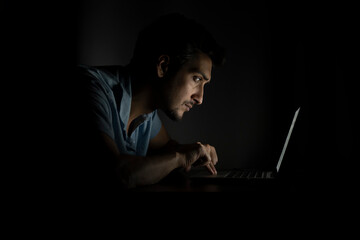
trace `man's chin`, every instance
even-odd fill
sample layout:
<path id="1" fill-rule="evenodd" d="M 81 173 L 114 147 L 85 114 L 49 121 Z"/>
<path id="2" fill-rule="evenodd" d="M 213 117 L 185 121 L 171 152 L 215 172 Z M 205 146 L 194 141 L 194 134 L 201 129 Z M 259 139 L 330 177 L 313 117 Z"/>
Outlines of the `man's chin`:
<path id="1" fill-rule="evenodd" d="M 169 111 L 165 111 L 165 113 L 170 119 L 174 121 L 178 121 L 182 120 L 183 116 L 183 114 L 184 113 L 180 114 L 176 111 L 170 110 Z"/>

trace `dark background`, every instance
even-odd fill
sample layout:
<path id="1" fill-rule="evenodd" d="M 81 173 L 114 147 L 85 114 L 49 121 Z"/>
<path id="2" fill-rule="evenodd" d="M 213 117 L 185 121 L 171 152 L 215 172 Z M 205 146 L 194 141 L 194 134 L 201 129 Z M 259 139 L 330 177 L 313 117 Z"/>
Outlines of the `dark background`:
<path id="1" fill-rule="evenodd" d="M 72 115 L 77 109 L 71 105 L 76 94 L 71 87 L 77 84 L 71 68 L 79 63 L 94 65 L 127 64 L 131 57 L 137 34 L 143 27 L 162 14 L 177 11 L 202 23 L 227 50 L 227 60 L 224 67 L 214 69 L 211 83 L 205 88 L 204 103 L 185 114 L 182 122 L 174 123 L 161 114 L 163 121 L 172 137 L 182 143 L 199 141 L 216 146 L 219 159 L 218 168 L 249 166 L 269 166 L 278 160 L 295 109 L 302 107 L 282 166 L 283 169 L 294 169 L 325 185 L 336 184 L 332 173 L 339 171 L 338 176 L 352 168 L 356 159 L 353 155 L 355 100 L 355 76 L 351 69 L 356 69 L 354 61 L 354 38 L 356 17 L 353 5 L 317 5 L 304 3 L 255 5 L 249 6 L 233 1 L 185 1 L 93 0 L 89 1 L 57 1 L 46 3 L 28 3 L 2 2 L 3 51 L 3 58 L 7 60 L 3 66 L 15 81 L 2 81 L 15 86 L 16 94 L 11 101 L 21 110 L 12 115 L 17 120 L 26 119 L 26 121 L 13 121 L 19 134 L 12 134 L 17 142 L 19 135 L 24 146 L 38 158 L 44 155 L 46 172 L 50 174 L 57 167 L 50 164 L 58 161 L 47 161 L 49 156 L 58 157 L 60 163 L 65 157 L 70 163 L 66 168 L 71 168 L 71 152 L 67 151 L 67 143 L 71 142 L 71 150 L 82 142 L 72 135 L 76 131 L 78 123 L 72 121 Z M 315 172 L 320 169 L 325 169 L 320 173 Z"/>
<path id="2" fill-rule="evenodd" d="M 84 1 L 78 5 L 76 62 L 91 65 L 125 65 L 130 61 L 137 34 L 144 26 L 162 14 L 177 11 L 204 24 L 222 46 L 227 49 L 227 60 L 224 67 L 214 69 L 211 84 L 205 87 L 204 104 L 185 114 L 181 122 L 173 123 L 161 113 L 161 117 L 171 136 L 183 144 L 198 141 L 211 144 L 216 147 L 219 159 L 218 168 L 262 166 L 269 166 L 276 162 L 280 154 L 293 114 L 297 108 L 302 107 L 283 163 L 283 168 L 291 168 L 316 176 L 313 170 L 323 168 L 327 171 L 345 167 L 349 163 L 352 149 L 351 86 L 353 80 L 347 77 L 349 65 L 348 54 L 352 31 L 352 15 L 350 6 L 320 6 L 295 4 L 248 7 L 233 1 L 108 1 Z"/>

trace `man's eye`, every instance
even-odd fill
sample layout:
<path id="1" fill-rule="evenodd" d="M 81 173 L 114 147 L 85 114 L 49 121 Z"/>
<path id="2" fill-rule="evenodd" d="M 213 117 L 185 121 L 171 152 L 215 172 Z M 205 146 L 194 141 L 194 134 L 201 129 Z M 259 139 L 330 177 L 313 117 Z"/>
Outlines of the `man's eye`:
<path id="1" fill-rule="evenodd" d="M 194 76 L 193 78 L 196 83 L 200 82 L 201 80 L 201 78 L 197 76 Z"/>

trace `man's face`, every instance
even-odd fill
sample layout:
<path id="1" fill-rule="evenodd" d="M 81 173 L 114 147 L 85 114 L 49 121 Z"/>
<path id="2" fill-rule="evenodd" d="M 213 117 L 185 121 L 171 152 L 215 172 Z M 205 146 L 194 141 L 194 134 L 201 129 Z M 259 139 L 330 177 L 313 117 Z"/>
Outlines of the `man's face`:
<path id="1" fill-rule="evenodd" d="M 212 62 L 210 58 L 206 54 L 202 53 L 198 53 L 197 55 L 182 66 L 180 70 L 167 82 L 164 88 L 164 105 L 163 109 L 166 114 L 172 119 L 178 121 L 182 119 L 184 113 L 188 111 L 196 104 L 200 105 L 203 101 L 204 91 L 204 86 L 209 82 L 211 78 Z"/>

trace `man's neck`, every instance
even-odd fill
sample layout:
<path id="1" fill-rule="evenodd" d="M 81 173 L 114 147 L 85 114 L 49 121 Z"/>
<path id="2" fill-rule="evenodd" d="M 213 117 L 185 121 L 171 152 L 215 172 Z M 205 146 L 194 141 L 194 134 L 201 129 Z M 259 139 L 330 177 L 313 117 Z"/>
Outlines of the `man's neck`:
<path id="1" fill-rule="evenodd" d="M 141 115 L 150 113 L 157 109 L 156 102 L 157 102 L 156 97 L 156 88 L 150 83 L 153 82 L 147 75 L 140 71 L 130 64 L 127 67 L 129 70 L 131 77 L 132 75 L 131 88 L 132 94 L 130 114 L 129 116 L 128 127 L 132 121 Z"/>
<path id="2" fill-rule="evenodd" d="M 148 114 L 156 109 L 155 105 L 155 101 L 153 89 L 151 86 L 138 86 L 134 85 L 133 84 L 132 89 L 131 109 L 130 112 L 129 121 L 131 121 L 135 119 L 139 116 L 144 114 Z"/>

